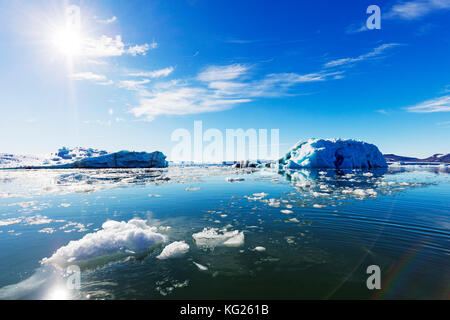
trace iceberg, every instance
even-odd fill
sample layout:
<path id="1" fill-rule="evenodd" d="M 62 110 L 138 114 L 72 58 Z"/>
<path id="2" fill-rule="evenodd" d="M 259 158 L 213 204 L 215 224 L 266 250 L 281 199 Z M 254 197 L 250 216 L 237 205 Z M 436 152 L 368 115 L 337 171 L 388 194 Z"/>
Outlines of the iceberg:
<path id="1" fill-rule="evenodd" d="M 166 156 L 161 152 L 157 151 L 152 153 L 141 152 L 119 151 L 121 152 L 107 154 L 101 156 L 85 158 L 63 166 L 66 168 L 86 168 L 90 169 L 105 168 L 164 168 L 168 167 L 168 163 L 166 160 Z"/>
<path id="2" fill-rule="evenodd" d="M 163 250 L 160 255 L 157 256 L 157 259 L 163 260 L 173 258 L 178 258 L 182 256 L 189 251 L 190 246 L 183 241 L 178 241 L 170 244 L 166 246 Z"/>
<path id="3" fill-rule="evenodd" d="M 23 168 L 36 169 L 45 168 L 49 169 L 70 168 L 84 168 L 88 169 L 107 168 L 165 168 L 169 166 L 165 156 L 162 152 L 156 151 L 152 153 L 123 151 L 112 153 L 106 151 L 89 148 L 83 148 L 79 147 L 72 149 L 63 147 L 56 153 L 38 156 L 25 156 L 9 154 L 0 154 L 0 168 Z"/>
<path id="4" fill-rule="evenodd" d="M 385 159 L 380 151 L 375 145 L 360 141 L 353 140 L 331 139 L 310 139 L 310 140 L 297 143 L 294 147 L 292 147 L 284 157 L 278 160 L 279 169 L 321 168 L 347 169 L 364 168 L 368 169 L 377 168 L 387 168 L 387 164 Z"/>
<path id="5" fill-rule="evenodd" d="M 127 222 L 121 222 L 110 220 L 106 222 L 102 225 L 102 229 L 94 233 L 89 233 L 79 240 L 75 241 L 70 241 L 67 245 L 60 248 L 49 258 L 45 258 L 41 260 L 41 264 L 50 264 L 55 266 L 64 267 L 73 263 L 78 263 L 100 258 L 120 252 L 124 253 L 128 253 L 132 252 L 139 253 L 147 252 L 153 246 L 157 245 L 166 241 L 166 237 L 156 232 L 158 228 L 147 225 L 146 220 L 135 218 Z"/>
<path id="6" fill-rule="evenodd" d="M 207 248 L 213 248 L 217 246 L 236 247 L 241 246 L 244 242 L 244 233 L 236 230 L 233 231 L 219 230 L 216 228 L 205 228 L 200 232 L 192 235 L 193 238 L 197 246 Z"/>

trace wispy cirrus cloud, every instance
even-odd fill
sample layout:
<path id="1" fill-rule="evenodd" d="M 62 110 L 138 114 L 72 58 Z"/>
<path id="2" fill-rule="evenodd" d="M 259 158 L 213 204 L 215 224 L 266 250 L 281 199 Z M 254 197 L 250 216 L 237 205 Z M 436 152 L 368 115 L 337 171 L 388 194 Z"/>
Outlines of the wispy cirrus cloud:
<path id="1" fill-rule="evenodd" d="M 129 76 L 138 77 L 157 78 L 166 77 L 170 75 L 174 70 L 173 66 L 161 69 L 152 71 L 148 71 L 132 72 L 128 74 Z"/>
<path id="2" fill-rule="evenodd" d="M 91 81 L 97 84 L 102 85 L 109 85 L 113 84 L 113 80 L 108 80 L 106 76 L 101 74 L 98 74 L 90 72 L 81 72 L 77 73 L 74 73 L 69 75 L 69 77 L 75 80 L 80 81 L 82 80 Z"/>
<path id="3" fill-rule="evenodd" d="M 80 55 L 91 57 L 115 57 L 124 55 L 129 54 L 134 56 L 139 55 L 146 55 L 149 50 L 157 48 L 157 43 L 130 46 L 126 46 L 122 40 L 122 36 L 117 35 L 113 38 L 109 37 L 103 34 L 100 38 L 87 38 L 83 41 Z"/>
<path id="4" fill-rule="evenodd" d="M 387 44 L 383 44 L 375 48 L 369 52 L 365 54 L 355 57 L 350 57 L 337 59 L 327 62 L 324 66 L 325 68 L 338 67 L 342 66 L 355 64 L 355 63 L 370 59 L 378 58 L 382 56 L 386 50 L 400 45 L 397 43 L 389 43 Z"/>
<path id="5" fill-rule="evenodd" d="M 348 34 L 353 34 L 362 32 L 367 31 L 369 30 L 366 25 L 367 24 L 359 25 L 354 25 L 354 24 L 347 27 L 346 32 Z"/>
<path id="6" fill-rule="evenodd" d="M 392 6 L 390 10 L 385 14 L 384 13 L 383 18 L 391 19 L 395 19 L 412 20 L 417 19 L 436 11 L 446 10 L 450 9 L 450 0 L 415 0 L 413 1 L 400 1 Z"/>
<path id="7" fill-rule="evenodd" d="M 148 79 L 144 79 L 139 81 L 133 80 L 127 80 L 119 81 L 118 86 L 120 88 L 127 89 L 125 90 L 137 91 L 143 89 L 143 85 L 147 84 L 151 81 Z"/>
<path id="8" fill-rule="evenodd" d="M 332 79 L 342 72 L 322 72 L 306 74 L 288 73 L 275 73 L 266 75 L 258 79 L 251 79 L 249 73 L 251 67 L 243 64 L 233 64 L 220 66 L 209 66 L 197 75 L 194 79 L 186 80 L 173 80 L 169 82 L 157 83 L 150 89 L 139 89 L 139 105 L 129 111 L 137 117 L 144 117 L 148 122 L 161 115 L 182 115 L 221 111 L 232 108 L 236 105 L 250 102 L 257 98 L 268 97 L 279 97 L 289 94 L 289 89 L 299 84 L 323 81 Z"/>
<path id="9" fill-rule="evenodd" d="M 108 19 L 100 19 L 97 17 L 93 17 L 95 18 L 97 22 L 105 24 L 110 24 L 116 22 L 118 20 L 116 16 L 114 16 Z"/>
<path id="10" fill-rule="evenodd" d="M 197 77 L 198 80 L 206 82 L 212 81 L 231 80 L 235 79 L 245 74 L 249 70 L 249 66 L 242 64 L 231 64 L 233 65 L 217 66 L 211 66 L 199 74 Z"/>
<path id="11" fill-rule="evenodd" d="M 409 107 L 405 108 L 408 112 L 417 113 L 423 113 L 446 112 L 450 112 L 450 95 L 446 95 L 446 96 L 439 97 L 434 99 L 428 100 L 416 105 Z"/>

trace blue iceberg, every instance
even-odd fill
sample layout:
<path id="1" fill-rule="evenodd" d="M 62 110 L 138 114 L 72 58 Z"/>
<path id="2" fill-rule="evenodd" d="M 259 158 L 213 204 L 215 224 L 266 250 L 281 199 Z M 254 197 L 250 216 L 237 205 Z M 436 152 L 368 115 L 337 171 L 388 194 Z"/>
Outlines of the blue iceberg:
<path id="1" fill-rule="evenodd" d="M 168 167 L 168 162 L 166 161 L 166 157 L 162 152 L 156 151 L 151 153 L 143 152 L 120 151 L 120 152 L 94 157 L 90 157 L 79 160 L 65 166 L 63 167 L 76 168 L 164 168 Z"/>
<path id="2" fill-rule="evenodd" d="M 310 139 L 310 140 L 297 143 L 294 147 L 292 147 L 286 155 L 278 161 L 279 168 L 285 170 L 289 169 L 312 168 L 325 168 L 346 169 L 367 168 L 365 169 L 380 168 L 386 168 L 387 164 L 385 159 L 377 146 L 365 142 L 353 140 L 331 139 Z"/>

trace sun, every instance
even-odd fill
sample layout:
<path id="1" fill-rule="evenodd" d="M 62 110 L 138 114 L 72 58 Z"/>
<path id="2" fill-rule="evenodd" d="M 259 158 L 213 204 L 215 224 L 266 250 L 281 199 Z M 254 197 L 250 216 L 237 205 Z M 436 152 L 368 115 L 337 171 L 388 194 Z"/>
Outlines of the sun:
<path id="1" fill-rule="evenodd" d="M 73 57 L 81 54 L 83 38 L 79 29 L 74 27 L 65 26 L 55 30 L 53 38 L 53 44 L 58 51 L 62 54 L 71 57 Z"/>

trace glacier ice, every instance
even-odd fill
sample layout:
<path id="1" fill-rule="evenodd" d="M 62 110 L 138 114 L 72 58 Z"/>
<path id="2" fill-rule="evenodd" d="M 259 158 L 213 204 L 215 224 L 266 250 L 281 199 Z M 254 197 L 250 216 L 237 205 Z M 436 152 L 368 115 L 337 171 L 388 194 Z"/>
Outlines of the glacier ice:
<path id="1" fill-rule="evenodd" d="M 352 169 L 359 168 L 387 168 L 387 164 L 382 154 L 375 145 L 360 141 L 353 140 L 331 139 L 310 139 L 310 140 L 297 143 L 294 147 L 292 147 L 284 157 L 278 160 L 279 168 L 284 169 L 317 168 Z"/>
<path id="2" fill-rule="evenodd" d="M 79 160 L 66 166 L 70 168 L 164 168 L 168 166 L 165 155 L 161 152 L 157 151 L 152 153 L 121 151 L 120 152 L 94 157 L 90 157 Z"/>
<path id="3" fill-rule="evenodd" d="M 219 230 L 216 228 L 204 228 L 201 232 L 191 235 L 198 247 L 213 248 L 217 246 L 238 247 L 244 243 L 244 233 L 236 230 L 233 231 Z"/>
<path id="4" fill-rule="evenodd" d="M 157 256 L 158 259 L 163 260 L 173 258 L 177 258 L 182 256 L 189 251 L 189 245 L 183 241 L 178 241 L 170 244 L 166 246 L 163 250 L 160 255 Z"/>
<path id="5" fill-rule="evenodd" d="M 135 218 L 127 222 L 121 222 L 110 220 L 104 223 L 101 230 L 94 233 L 89 233 L 79 240 L 69 242 L 69 244 L 60 248 L 49 258 L 45 258 L 40 262 L 43 264 L 51 264 L 57 266 L 64 267 L 71 263 L 85 261 L 102 257 L 120 252 L 136 252 L 141 253 L 149 250 L 150 247 L 166 241 L 165 236 L 156 232 L 157 228 L 148 226 L 145 220 Z"/>
<path id="6" fill-rule="evenodd" d="M 8 154 L 0 154 L 0 168 L 51 168 L 55 169 L 60 168 L 84 168 L 88 169 L 107 168 L 165 168 L 169 166 L 165 156 L 162 152 L 156 151 L 151 153 L 143 152 L 138 152 L 122 151 L 114 153 L 109 153 L 105 151 L 89 148 L 78 148 L 70 149 L 63 147 L 56 152 L 48 155 L 36 156 L 24 156 Z"/>

